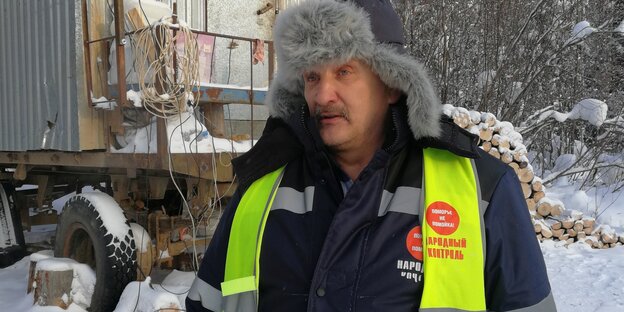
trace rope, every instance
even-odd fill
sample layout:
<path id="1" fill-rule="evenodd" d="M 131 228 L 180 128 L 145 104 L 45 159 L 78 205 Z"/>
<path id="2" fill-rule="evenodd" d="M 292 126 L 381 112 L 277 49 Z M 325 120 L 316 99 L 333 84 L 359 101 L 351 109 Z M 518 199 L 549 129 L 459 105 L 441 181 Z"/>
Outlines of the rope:
<path id="1" fill-rule="evenodd" d="M 146 28 L 137 33 L 134 54 L 137 75 L 143 101 L 143 105 L 148 112 L 157 117 L 164 118 L 170 118 L 178 115 L 185 110 L 185 104 L 194 105 L 195 100 L 191 91 L 199 89 L 199 48 L 195 37 L 188 26 L 182 20 L 177 24 L 171 24 L 172 16 L 162 19 L 152 27 Z M 178 51 L 175 43 L 184 41 L 183 51 Z M 177 78 L 176 74 L 175 65 L 177 65 Z M 162 81 L 161 85 L 155 84 Z M 174 65 L 174 59 L 178 63 Z"/>

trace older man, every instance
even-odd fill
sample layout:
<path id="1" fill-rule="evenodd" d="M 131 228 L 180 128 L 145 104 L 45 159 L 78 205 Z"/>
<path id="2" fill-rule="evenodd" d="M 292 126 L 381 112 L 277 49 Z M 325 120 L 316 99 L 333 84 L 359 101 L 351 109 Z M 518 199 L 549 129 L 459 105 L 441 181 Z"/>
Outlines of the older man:
<path id="1" fill-rule="evenodd" d="M 360 0 L 352 1 L 310 0 L 281 13 L 275 28 L 275 40 L 279 69 L 268 97 L 271 115 L 262 138 L 252 150 L 234 162 L 240 186 L 226 209 L 186 301 L 187 311 L 556 311 L 543 260 L 535 238 L 517 178 L 511 169 L 477 148 L 475 137 L 441 117 L 441 106 L 422 66 L 404 52 L 401 22 L 387 0 Z"/>

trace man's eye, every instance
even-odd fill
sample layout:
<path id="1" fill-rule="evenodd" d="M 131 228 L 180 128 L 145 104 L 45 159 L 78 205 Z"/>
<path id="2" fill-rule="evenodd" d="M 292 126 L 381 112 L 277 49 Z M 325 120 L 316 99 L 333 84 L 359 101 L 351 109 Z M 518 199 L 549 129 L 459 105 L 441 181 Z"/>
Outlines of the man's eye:
<path id="1" fill-rule="evenodd" d="M 304 77 L 306 82 L 315 82 L 319 79 L 318 78 L 316 75 L 310 74 L 309 75 L 305 75 L 305 77 Z"/>
<path id="2" fill-rule="evenodd" d="M 341 76 L 345 76 L 351 73 L 348 69 L 342 69 L 340 70 L 339 71 L 339 75 Z"/>

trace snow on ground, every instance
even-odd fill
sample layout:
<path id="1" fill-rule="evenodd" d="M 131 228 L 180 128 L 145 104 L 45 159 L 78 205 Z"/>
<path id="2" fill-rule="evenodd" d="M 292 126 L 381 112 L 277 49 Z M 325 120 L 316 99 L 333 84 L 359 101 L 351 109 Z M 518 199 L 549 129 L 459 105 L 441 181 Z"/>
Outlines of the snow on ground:
<path id="1" fill-rule="evenodd" d="M 573 244 L 566 248 L 559 246 L 559 242 L 545 241 L 541 245 L 558 310 L 564 312 L 613 312 L 624 311 L 624 248 L 620 246 L 609 249 L 592 249 L 586 244 Z"/>

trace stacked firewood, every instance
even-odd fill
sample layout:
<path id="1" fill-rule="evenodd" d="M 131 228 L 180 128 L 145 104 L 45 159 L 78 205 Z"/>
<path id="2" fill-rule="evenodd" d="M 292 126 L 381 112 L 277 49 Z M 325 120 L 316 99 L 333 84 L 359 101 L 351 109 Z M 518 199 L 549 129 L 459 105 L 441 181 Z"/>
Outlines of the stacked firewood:
<path id="1" fill-rule="evenodd" d="M 523 193 L 530 211 L 536 211 L 541 199 L 545 197 L 544 189 L 540 179 L 536 177 L 527 157 L 527 150 L 523 144 L 521 135 L 515 131 L 512 123 L 498 121 L 494 115 L 490 113 L 481 113 L 467 110 L 458 106 L 457 108 L 447 104 L 444 107 L 444 114 L 451 116 L 456 124 L 474 134 L 478 135 L 480 139 L 480 145 L 482 149 L 512 167 L 515 171 L 521 183 Z M 540 210 L 550 212 L 542 216 L 547 217 L 552 211 L 556 216 L 558 208 L 547 207 L 545 203 L 540 203 L 544 206 Z"/>
<path id="2" fill-rule="evenodd" d="M 595 219 L 582 216 L 581 212 L 575 211 L 567 212 L 562 202 L 547 197 L 541 178 L 535 176 L 533 169 L 528 160 L 526 147 L 522 144 L 522 136 L 516 131 L 511 123 L 498 121 L 493 114 L 476 112 L 446 104 L 443 109 L 444 114 L 453 118 L 455 124 L 480 137 L 480 147 L 491 155 L 499 159 L 513 168 L 519 178 L 524 196 L 533 221 L 538 240 L 551 239 L 563 241 L 567 244 L 579 241 L 586 243 L 595 248 L 608 248 L 620 244 L 624 244 L 624 236 L 619 236 L 612 230 L 605 231 L 605 227 L 601 226 L 596 227 Z"/>

